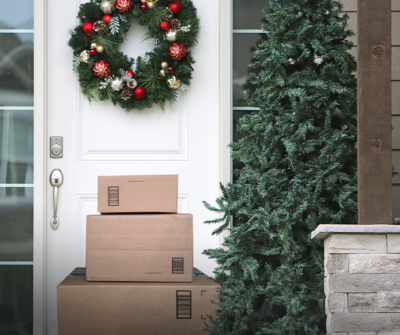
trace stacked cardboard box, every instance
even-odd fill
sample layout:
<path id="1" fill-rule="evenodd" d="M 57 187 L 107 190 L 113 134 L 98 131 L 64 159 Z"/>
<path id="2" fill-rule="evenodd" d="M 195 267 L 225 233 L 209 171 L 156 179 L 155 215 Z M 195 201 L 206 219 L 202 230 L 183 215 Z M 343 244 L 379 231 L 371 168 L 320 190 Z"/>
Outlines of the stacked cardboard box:
<path id="1" fill-rule="evenodd" d="M 99 177 L 98 202 L 98 210 L 102 215 L 88 215 L 87 223 L 86 269 L 78 268 L 58 286 L 58 316 L 59 334 L 130 334 L 145 335 L 172 334 L 177 335 L 202 334 L 208 315 L 214 315 L 215 305 L 210 304 L 215 295 L 218 285 L 198 270 L 193 268 L 193 218 L 191 214 L 177 214 L 178 200 L 178 175 L 168 176 L 119 176 Z"/>

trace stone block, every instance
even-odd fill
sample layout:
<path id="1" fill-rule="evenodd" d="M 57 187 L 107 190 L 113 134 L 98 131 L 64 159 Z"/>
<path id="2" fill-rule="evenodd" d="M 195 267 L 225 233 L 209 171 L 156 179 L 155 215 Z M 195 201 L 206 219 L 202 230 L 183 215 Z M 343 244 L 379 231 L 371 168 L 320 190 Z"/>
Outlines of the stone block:
<path id="1" fill-rule="evenodd" d="M 326 329 L 327 333 L 331 333 L 332 331 L 332 314 L 328 314 L 327 316 L 326 323 Z"/>
<path id="2" fill-rule="evenodd" d="M 331 293 L 335 292 L 338 293 L 365 293 L 388 292 L 393 292 L 400 291 L 400 274 L 335 274 L 330 276 L 329 287 Z"/>
<path id="3" fill-rule="evenodd" d="M 400 292 L 379 292 L 377 295 L 377 300 L 378 312 L 400 312 Z"/>
<path id="4" fill-rule="evenodd" d="M 332 234 L 330 238 L 328 245 L 328 253 L 332 254 L 339 253 L 358 254 L 356 253 L 365 254 L 375 254 L 386 253 L 386 234 Z"/>
<path id="5" fill-rule="evenodd" d="M 400 253 L 400 234 L 388 234 L 387 237 L 387 252 L 390 253 Z"/>
<path id="6" fill-rule="evenodd" d="M 400 273 L 400 255 L 394 254 L 360 254 L 356 255 L 352 254 L 353 255 L 349 255 L 349 273 L 387 273 L 391 274 Z"/>
<path id="7" fill-rule="evenodd" d="M 330 241 L 331 237 L 330 236 L 324 240 L 324 258 L 327 259 L 329 255 L 329 249 Z"/>
<path id="8" fill-rule="evenodd" d="M 332 313 L 340 312 L 339 313 L 347 312 L 347 304 L 348 306 L 347 299 L 347 294 L 341 293 L 330 293 L 327 297 L 327 301 L 328 311 Z"/>
<path id="9" fill-rule="evenodd" d="M 400 332 L 400 313 L 336 313 L 332 315 L 332 332 L 374 332 L 389 333 Z"/>
<path id="10" fill-rule="evenodd" d="M 349 255 L 347 254 L 330 254 L 327 259 L 327 265 L 326 265 L 328 273 L 331 274 L 344 273 L 348 273 L 348 265 Z"/>
<path id="11" fill-rule="evenodd" d="M 324 277 L 324 292 L 326 297 L 328 296 L 331 291 L 332 293 L 331 281 L 332 283 L 332 277 L 331 275 L 329 276 Z"/>
<path id="12" fill-rule="evenodd" d="M 348 308 L 350 313 L 369 313 L 376 312 L 378 311 L 376 294 L 374 293 L 360 293 L 358 294 L 348 294 L 348 302 L 349 300 Z"/>

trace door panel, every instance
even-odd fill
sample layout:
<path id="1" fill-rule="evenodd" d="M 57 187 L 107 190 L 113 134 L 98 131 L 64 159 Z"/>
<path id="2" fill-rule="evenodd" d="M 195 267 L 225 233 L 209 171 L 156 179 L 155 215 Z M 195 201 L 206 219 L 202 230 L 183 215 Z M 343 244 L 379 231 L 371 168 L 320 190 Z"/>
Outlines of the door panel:
<path id="1" fill-rule="evenodd" d="M 97 212 L 97 176 L 104 175 L 179 174 L 179 212 L 188 212 L 194 214 L 194 265 L 211 276 L 216 263 L 200 253 L 205 249 L 218 247 L 218 237 L 210 235 L 216 226 L 202 224 L 206 220 L 215 218 L 215 214 L 206 210 L 202 203 L 203 199 L 213 203 L 219 194 L 219 9 L 213 0 L 193 0 L 199 16 L 204 19 L 199 44 L 193 51 L 196 60 L 190 92 L 180 92 L 179 104 L 173 110 L 168 104 L 164 112 L 157 106 L 150 110 L 127 113 L 108 102 L 88 102 L 81 94 L 77 77 L 72 71 L 72 50 L 67 46 L 69 29 L 77 25 L 76 17 L 80 1 L 48 1 L 48 90 L 48 136 L 62 136 L 64 143 L 63 159 L 48 159 L 48 176 L 55 167 L 61 169 L 64 175 L 64 183 L 60 188 L 57 214 L 60 220 L 60 227 L 56 232 L 50 228 L 50 219 L 53 215 L 52 188 L 47 185 L 47 274 L 47 302 L 49 335 L 57 334 L 56 287 L 76 266 L 85 266 L 86 216 Z M 134 22 L 126 41 L 122 46 L 121 50 L 132 58 L 154 47 L 147 42 L 139 43 L 145 31 Z"/>

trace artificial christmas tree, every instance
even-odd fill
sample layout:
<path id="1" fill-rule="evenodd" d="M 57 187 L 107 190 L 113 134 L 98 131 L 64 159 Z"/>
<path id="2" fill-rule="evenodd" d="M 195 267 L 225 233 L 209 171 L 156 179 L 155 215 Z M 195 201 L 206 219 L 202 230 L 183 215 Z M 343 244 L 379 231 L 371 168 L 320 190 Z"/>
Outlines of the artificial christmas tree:
<path id="1" fill-rule="evenodd" d="M 224 244 L 224 248 L 206 250 L 204 253 L 218 262 L 215 280 L 220 284 L 218 319 L 212 319 L 208 329 L 212 335 L 252 335 L 269 334 L 280 335 L 325 334 L 324 292 L 323 287 L 323 247 L 320 242 L 311 240 L 310 233 L 320 224 L 357 223 L 356 134 L 356 80 L 353 74 L 356 68 L 355 60 L 348 52 L 353 45 L 346 39 L 353 33 L 346 28 L 347 16 L 341 14 L 342 4 L 333 0 L 271 1 L 270 7 L 264 10 L 266 22 L 263 27 L 266 36 L 254 53 L 254 59 L 248 78 L 249 86 L 255 86 L 254 91 L 244 96 L 249 105 L 260 109 L 240 118 L 238 129 L 243 138 L 231 144 L 233 161 L 240 165 L 234 182 L 222 188 L 223 196 L 217 200 L 218 208 L 205 204 L 209 209 L 223 214 L 223 218 L 210 221 L 223 223 L 214 233 L 218 234 L 225 230 L 231 232 Z M 229 227 L 232 217 L 234 221 L 233 227 Z"/>

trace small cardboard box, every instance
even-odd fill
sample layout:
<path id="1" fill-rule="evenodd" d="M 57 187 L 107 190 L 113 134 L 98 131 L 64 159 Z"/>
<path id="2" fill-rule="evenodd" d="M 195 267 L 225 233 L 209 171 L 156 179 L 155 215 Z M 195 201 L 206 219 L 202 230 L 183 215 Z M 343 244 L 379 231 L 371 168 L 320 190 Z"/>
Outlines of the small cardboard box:
<path id="1" fill-rule="evenodd" d="M 58 335 L 65 335 L 115 335 L 204 335 L 210 333 L 203 331 L 206 322 L 210 324 L 206 315 L 215 316 L 215 310 L 219 306 L 211 303 L 211 299 L 217 302 L 216 295 L 218 284 L 195 269 L 192 283 L 132 283 L 110 282 L 88 282 L 84 276 L 85 268 L 76 268 L 57 288 L 58 320 Z"/>
<path id="2" fill-rule="evenodd" d="M 134 281 L 157 282 L 188 282 L 192 281 L 193 255 L 193 216 L 189 214 L 138 214 L 134 215 L 87 215 L 86 250 L 87 281 Z"/>
<path id="3" fill-rule="evenodd" d="M 98 176 L 98 212 L 103 213 L 177 213 L 178 205 L 178 175 L 147 175 L 142 176 Z"/>

